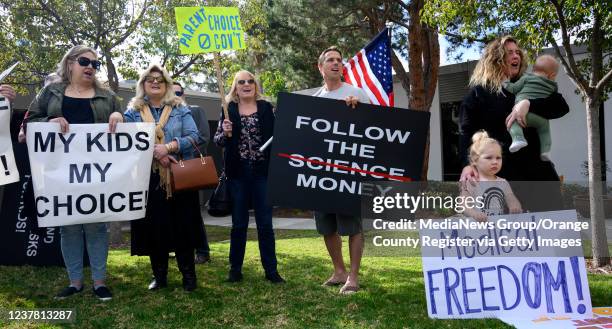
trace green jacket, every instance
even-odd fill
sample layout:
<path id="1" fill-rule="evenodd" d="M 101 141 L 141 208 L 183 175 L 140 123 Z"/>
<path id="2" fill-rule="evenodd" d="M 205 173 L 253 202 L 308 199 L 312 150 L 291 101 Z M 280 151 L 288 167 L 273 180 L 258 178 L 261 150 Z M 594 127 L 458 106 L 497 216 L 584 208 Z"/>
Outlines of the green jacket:
<path id="1" fill-rule="evenodd" d="M 67 84 L 62 82 L 49 84 L 41 90 L 29 107 L 28 122 L 46 122 L 50 119 L 63 116 L 62 109 L 62 105 L 64 94 Z M 117 97 L 114 92 L 104 89 L 95 88 L 95 94 L 91 101 L 91 107 L 93 111 L 95 123 L 107 123 L 111 113 L 116 112 L 123 113 L 121 106 Z"/>
<path id="2" fill-rule="evenodd" d="M 547 78 L 531 73 L 525 73 L 520 79 L 515 82 L 504 82 L 504 88 L 514 94 L 515 94 L 515 104 L 525 99 L 532 99 L 545 98 L 549 97 L 552 93 L 557 92 L 558 86 L 556 82 Z"/>

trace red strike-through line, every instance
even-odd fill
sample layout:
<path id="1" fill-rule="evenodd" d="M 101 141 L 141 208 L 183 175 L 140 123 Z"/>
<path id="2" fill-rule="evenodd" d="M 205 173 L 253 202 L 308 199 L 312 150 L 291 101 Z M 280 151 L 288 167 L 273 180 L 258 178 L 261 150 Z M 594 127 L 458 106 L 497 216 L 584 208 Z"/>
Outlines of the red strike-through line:
<path id="1" fill-rule="evenodd" d="M 328 166 L 341 169 L 365 174 L 369 174 L 373 176 L 382 176 L 382 177 L 396 180 L 406 182 L 412 181 L 410 177 L 397 176 L 376 172 L 349 167 L 325 162 L 317 160 L 314 160 L 298 156 L 291 155 L 284 153 L 278 153 L 278 156 L 291 159 L 295 159 L 308 162 L 315 164 Z"/>

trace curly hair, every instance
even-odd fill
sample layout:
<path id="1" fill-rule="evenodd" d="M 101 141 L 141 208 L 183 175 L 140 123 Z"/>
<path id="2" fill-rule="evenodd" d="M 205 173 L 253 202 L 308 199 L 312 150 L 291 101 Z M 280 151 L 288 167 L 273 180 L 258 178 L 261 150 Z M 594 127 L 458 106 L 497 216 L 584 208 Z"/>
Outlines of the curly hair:
<path id="1" fill-rule="evenodd" d="M 511 42 L 518 45 L 517 40 L 509 35 L 507 35 L 489 42 L 486 47 L 472 74 L 469 84 L 470 87 L 481 86 L 491 91 L 498 93 L 502 93 L 502 82 L 507 79 L 506 73 L 505 52 L 505 45 Z M 526 55 L 519 47 L 519 54 L 521 61 L 519 72 L 519 76 L 523 74 L 527 67 Z"/>

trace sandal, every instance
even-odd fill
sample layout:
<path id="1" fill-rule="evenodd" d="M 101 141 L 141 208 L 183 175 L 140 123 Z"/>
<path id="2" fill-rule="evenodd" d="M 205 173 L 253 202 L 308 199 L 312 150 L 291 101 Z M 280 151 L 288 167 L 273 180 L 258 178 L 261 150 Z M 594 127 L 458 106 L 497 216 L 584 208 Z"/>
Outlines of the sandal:
<path id="1" fill-rule="evenodd" d="M 332 279 L 334 278 L 330 278 L 321 285 L 324 286 L 331 287 L 335 286 L 342 285 L 346 283 L 346 280 L 342 281 L 336 281 Z"/>
<path id="2" fill-rule="evenodd" d="M 340 289 L 339 294 L 346 295 L 354 294 L 354 293 L 358 292 L 359 288 L 358 286 L 349 286 L 345 285 Z"/>

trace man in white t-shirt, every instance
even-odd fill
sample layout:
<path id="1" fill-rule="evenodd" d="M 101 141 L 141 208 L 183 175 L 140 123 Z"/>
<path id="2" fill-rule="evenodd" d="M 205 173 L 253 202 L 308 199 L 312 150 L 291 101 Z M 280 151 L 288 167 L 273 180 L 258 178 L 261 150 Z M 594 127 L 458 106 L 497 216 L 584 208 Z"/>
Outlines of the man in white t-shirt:
<path id="1" fill-rule="evenodd" d="M 312 96 L 333 99 L 344 100 L 354 108 L 358 102 L 367 103 L 371 103 L 366 93 L 361 89 L 346 83 L 341 80 L 343 70 L 342 55 L 338 48 L 333 46 L 326 49 L 320 56 L 318 62 L 318 68 L 324 80 L 324 85 Z"/>
<path id="2" fill-rule="evenodd" d="M 315 219 L 318 232 L 324 236 L 324 240 L 334 266 L 334 274 L 322 285 L 329 286 L 341 285 L 340 294 L 350 294 L 358 291 L 359 287 L 358 277 L 364 242 L 361 218 L 353 216 L 331 213 L 315 212 Z M 312 96 L 334 99 L 345 100 L 348 106 L 355 108 L 358 102 L 370 103 L 369 98 L 363 90 L 348 84 L 341 80 L 343 64 L 341 52 L 335 47 L 330 47 L 322 52 L 318 61 L 318 67 L 325 84 Z M 348 273 L 343 260 L 341 235 L 349 237 L 350 270 Z"/>

